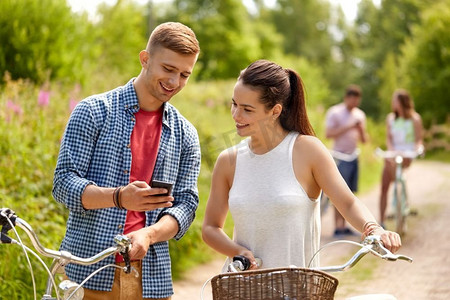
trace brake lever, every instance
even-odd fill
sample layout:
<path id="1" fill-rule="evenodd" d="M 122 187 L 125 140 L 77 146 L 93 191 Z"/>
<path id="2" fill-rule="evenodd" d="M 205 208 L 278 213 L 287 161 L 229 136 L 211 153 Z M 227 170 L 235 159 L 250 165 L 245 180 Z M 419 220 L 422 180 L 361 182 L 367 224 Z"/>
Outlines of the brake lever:
<path id="1" fill-rule="evenodd" d="M 122 247 L 122 250 L 119 252 L 123 257 L 125 264 L 124 272 L 128 274 L 131 272 L 131 261 L 129 255 L 129 251 L 131 247 L 132 246 L 131 241 L 127 236 L 123 235 L 116 235 L 114 239 L 115 242 Z"/>
<path id="2" fill-rule="evenodd" d="M 402 260 L 408 261 L 408 262 L 412 263 L 413 261 L 414 260 L 410 257 L 403 255 L 396 255 L 397 257 L 397 259 Z"/>
<path id="3" fill-rule="evenodd" d="M 125 264 L 124 272 L 128 274 L 131 272 L 131 263 L 129 255 L 129 247 L 127 247 L 122 251 L 120 253 L 123 257 Z"/>
<path id="4" fill-rule="evenodd" d="M 372 235 L 367 237 L 364 241 L 364 244 L 368 245 L 368 244 L 372 245 L 372 250 L 373 250 L 378 253 L 381 258 L 390 261 L 403 260 L 407 261 L 411 263 L 413 262 L 413 258 L 403 255 L 398 255 L 394 254 L 386 248 L 384 246 L 381 241 L 381 237 L 377 235 Z"/>

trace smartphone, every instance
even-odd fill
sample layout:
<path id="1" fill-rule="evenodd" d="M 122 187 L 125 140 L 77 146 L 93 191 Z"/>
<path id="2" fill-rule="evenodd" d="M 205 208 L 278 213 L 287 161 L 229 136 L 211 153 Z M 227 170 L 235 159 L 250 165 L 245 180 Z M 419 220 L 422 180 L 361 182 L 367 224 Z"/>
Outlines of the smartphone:
<path id="1" fill-rule="evenodd" d="M 152 188 L 163 188 L 167 189 L 168 192 L 163 194 L 156 194 L 153 196 L 171 196 L 172 194 L 173 183 L 170 183 L 156 180 L 152 180 L 150 186 Z"/>

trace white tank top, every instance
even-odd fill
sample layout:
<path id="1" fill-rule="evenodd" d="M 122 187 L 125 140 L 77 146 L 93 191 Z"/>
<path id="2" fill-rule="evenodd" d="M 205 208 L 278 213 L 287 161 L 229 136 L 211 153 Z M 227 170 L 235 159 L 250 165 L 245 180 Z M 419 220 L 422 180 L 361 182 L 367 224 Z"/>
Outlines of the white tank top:
<path id="1" fill-rule="evenodd" d="M 390 121 L 390 127 L 392 139 L 392 142 L 394 150 L 405 151 L 411 151 L 415 150 L 415 141 L 414 124 L 412 119 L 406 119 L 399 117 Z"/>
<path id="2" fill-rule="evenodd" d="M 293 148 L 298 132 L 290 132 L 280 144 L 270 151 L 262 155 L 254 154 L 249 147 L 249 138 L 237 145 L 237 156 L 235 173 L 232 187 L 229 192 L 229 207 L 234 223 L 234 240 L 239 244 L 251 250 L 255 257 L 261 258 L 263 262 L 263 268 L 284 267 L 292 265 L 299 267 L 306 267 L 314 253 L 318 250 L 320 242 L 320 215 L 318 199 L 310 199 L 305 192 L 295 176 L 292 159 Z M 312 266 L 319 266 L 318 257 L 316 257 Z"/>

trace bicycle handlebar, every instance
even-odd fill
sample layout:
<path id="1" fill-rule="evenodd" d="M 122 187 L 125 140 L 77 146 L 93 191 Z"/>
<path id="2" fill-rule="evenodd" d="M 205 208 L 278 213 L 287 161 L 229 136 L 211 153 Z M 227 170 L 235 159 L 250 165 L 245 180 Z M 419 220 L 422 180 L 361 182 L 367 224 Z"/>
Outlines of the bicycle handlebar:
<path id="1" fill-rule="evenodd" d="M 2 227 L 1 236 L 1 243 L 19 243 L 7 235 L 7 232 L 12 228 L 7 219 L 9 219 L 14 226 L 18 226 L 26 232 L 30 239 L 33 246 L 41 255 L 52 258 L 62 260 L 64 264 L 71 263 L 75 263 L 81 265 L 90 265 L 102 260 L 107 257 L 116 253 L 126 253 L 131 246 L 131 242 L 129 238 L 124 235 L 119 235 L 115 236 L 114 241 L 117 245 L 112 246 L 89 258 L 83 258 L 75 256 L 66 251 L 59 251 L 48 249 L 42 246 L 38 238 L 30 224 L 15 215 L 14 211 L 7 208 L 0 208 L 0 226 Z"/>
<path id="2" fill-rule="evenodd" d="M 364 256 L 369 252 L 385 260 L 392 261 L 400 260 L 404 260 L 412 263 L 413 259 L 407 256 L 403 255 L 398 255 L 394 254 L 384 247 L 381 241 L 380 236 L 376 235 L 370 235 L 372 236 L 367 236 L 361 244 L 355 243 L 361 246 L 361 247 L 347 262 L 342 265 L 336 266 L 329 266 L 313 268 L 311 269 L 327 272 L 336 272 L 345 271 L 351 268 L 357 264 L 362 258 Z"/>
<path id="3" fill-rule="evenodd" d="M 396 255 L 391 252 L 386 248 L 383 245 L 381 241 L 381 237 L 377 235 L 370 235 L 365 238 L 361 243 L 356 243 L 352 241 L 342 240 L 344 241 L 336 241 L 339 242 L 346 242 L 357 245 L 361 247 L 347 262 L 342 265 L 334 266 L 327 266 L 323 267 L 311 268 L 313 270 L 328 272 L 336 272 L 345 271 L 351 268 L 357 264 L 367 253 L 371 253 L 385 260 L 391 261 L 402 260 L 407 261 L 411 263 L 413 259 L 407 256 L 403 255 Z M 247 270 L 250 265 L 248 258 L 239 256 L 239 260 L 235 258 L 233 262 L 228 266 L 228 271 L 233 272 L 238 272 Z M 240 262 L 243 258 L 248 261 L 241 264 L 248 267 L 246 268 L 235 268 L 234 265 L 236 261 Z M 328 245 L 333 244 L 337 242 L 331 242 L 320 249 L 316 254 Z"/>
<path id="4" fill-rule="evenodd" d="M 117 235 L 113 238 L 116 245 L 112 246 L 89 258 L 83 258 L 75 256 L 66 250 L 59 251 L 48 249 L 42 246 L 32 227 L 24 220 L 16 216 L 15 212 L 8 208 L 0 208 L 0 225 L 1 229 L 0 238 L 0 243 L 7 243 L 20 245 L 23 248 L 24 252 L 28 251 L 34 254 L 42 263 L 49 274 L 46 291 L 42 299 L 60 299 L 54 277 L 59 267 L 63 267 L 70 263 L 81 265 L 92 265 L 104 259 L 109 256 L 119 253 L 123 256 L 125 262 L 125 266 L 120 268 L 126 273 L 131 273 L 132 269 L 129 254 L 128 252 L 132 245 L 130 239 L 124 235 Z M 67 280 L 62 281 L 59 287 L 64 293 L 64 299 L 71 299 L 74 295 L 75 299 L 82 299 L 84 293 L 79 291 L 85 282 L 97 273 L 107 267 L 119 267 L 113 264 L 109 264 L 102 267 L 92 273 L 80 284 Z M 54 259 L 50 271 L 43 261 L 30 249 L 23 244 L 15 229 L 14 230 L 19 240 L 17 241 L 8 236 L 8 231 L 12 230 L 16 225 L 23 229 L 30 239 L 33 246 L 38 253 L 44 256 L 49 257 Z M 55 288 L 56 298 L 51 297 L 52 286 Z M 36 290 L 33 278 L 33 284 L 36 298 Z"/>
<path id="5" fill-rule="evenodd" d="M 383 158 L 397 158 L 395 157 L 409 158 L 413 159 L 424 154 L 424 148 L 425 147 L 421 146 L 416 150 L 407 150 L 403 151 L 397 150 L 383 150 L 380 148 L 376 148 L 375 153 L 377 155 Z"/>

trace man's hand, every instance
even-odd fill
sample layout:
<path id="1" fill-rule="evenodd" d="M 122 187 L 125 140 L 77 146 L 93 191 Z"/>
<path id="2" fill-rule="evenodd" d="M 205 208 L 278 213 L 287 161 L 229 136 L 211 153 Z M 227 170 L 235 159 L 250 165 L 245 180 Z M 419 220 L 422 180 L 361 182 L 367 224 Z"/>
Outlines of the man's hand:
<path id="1" fill-rule="evenodd" d="M 145 256 L 151 244 L 151 235 L 148 233 L 152 231 L 147 228 L 142 228 L 142 229 L 132 232 L 126 235 L 130 238 L 132 245 L 132 246 L 129 252 L 130 258 L 132 260 L 142 260 Z"/>
<path id="2" fill-rule="evenodd" d="M 152 225 L 127 234 L 127 235 L 131 240 L 132 245 L 131 249 L 129 253 L 131 260 L 138 260 L 143 259 L 147 252 L 150 246 L 157 243 L 170 240 L 172 238 L 176 235 L 179 229 L 177 220 L 169 215 L 165 215 L 160 218 L 158 222 Z"/>
<path id="3" fill-rule="evenodd" d="M 154 195 L 162 194 L 167 192 L 167 190 L 163 188 L 151 188 L 146 182 L 142 181 L 135 181 L 122 188 L 121 193 L 121 205 L 125 208 L 129 210 L 140 211 L 147 211 L 154 210 L 160 208 L 171 207 L 174 199 L 172 196 L 156 196 Z"/>

